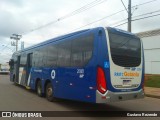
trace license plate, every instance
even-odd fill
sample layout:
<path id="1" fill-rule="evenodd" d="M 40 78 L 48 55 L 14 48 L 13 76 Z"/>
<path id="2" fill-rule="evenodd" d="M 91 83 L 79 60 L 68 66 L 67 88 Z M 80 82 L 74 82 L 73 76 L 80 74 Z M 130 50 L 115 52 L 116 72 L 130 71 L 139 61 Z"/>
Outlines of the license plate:
<path id="1" fill-rule="evenodd" d="M 131 85 L 131 80 L 123 80 L 123 85 Z"/>

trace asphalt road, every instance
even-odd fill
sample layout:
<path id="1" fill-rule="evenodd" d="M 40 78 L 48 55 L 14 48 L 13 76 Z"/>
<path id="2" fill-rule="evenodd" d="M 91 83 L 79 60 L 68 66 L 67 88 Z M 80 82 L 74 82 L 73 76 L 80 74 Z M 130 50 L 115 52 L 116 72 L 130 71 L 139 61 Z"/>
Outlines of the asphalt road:
<path id="1" fill-rule="evenodd" d="M 109 111 L 159 111 L 160 109 L 160 99 L 146 97 L 143 99 L 126 101 L 109 103 L 107 104 L 93 104 L 80 102 L 65 100 L 61 100 L 57 102 L 49 102 L 44 98 L 38 97 L 33 91 L 27 90 L 24 88 L 16 85 L 9 81 L 9 76 L 7 75 L 0 75 L 0 111 L 83 111 L 87 110 L 96 111 L 100 110 Z M 87 120 L 94 119 L 99 119 L 97 118 L 88 117 L 84 119 L 88 119 Z M 114 119 L 118 119 L 120 120 L 125 118 L 123 118 L 111 118 Z M 81 119 L 83 118 L 80 117 L 78 118 L 76 118 L 76 120 Z M 145 120 L 147 119 L 151 119 L 149 118 L 145 118 Z M 151 118 L 154 119 L 159 119 L 157 118 Z M 82 117 L 83 115 L 85 113 L 82 113 Z M 60 119 L 59 117 L 55 119 Z M 105 120 L 105 118 L 100 118 L 103 119 Z M 52 118 L 48 118 L 46 119 L 50 119 Z M 126 119 L 130 119 L 129 118 L 126 118 Z M 16 120 L 18 120 L 17 117 Z M 71 120 L 71 119 L 72 118 L 68 119 Z M 130 118 L 131 119 L 133 119 L 134 118 Z M 62 118 L 65 119 L 67 118 Z"/>

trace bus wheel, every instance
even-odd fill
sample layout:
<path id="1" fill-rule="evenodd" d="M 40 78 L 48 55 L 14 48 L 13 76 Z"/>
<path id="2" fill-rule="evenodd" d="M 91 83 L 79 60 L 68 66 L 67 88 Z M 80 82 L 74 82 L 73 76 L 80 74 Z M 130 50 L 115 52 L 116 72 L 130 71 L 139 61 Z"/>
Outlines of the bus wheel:
<path id="1" fill-rule="evenodd" d="M 41 97 L 43 96 L 42 92 L 42 88 L 41 81 L 38 81 L 37 86 L 37 95 Z"/>
<path id="2" fill-rule="evenodd" d="M 53 91 L 52 84 L 50 83 L 48 83 L 46 87 L 46 96 L 47 100 L 51 102 L 54 101 L 55 98 L 53 96 Z"/>
<path id="3" fill-rule="evenodd" d="M 14 85 L 17 85 L 15 78 L 15 74 L 13 77 L 13 81 Z"/>

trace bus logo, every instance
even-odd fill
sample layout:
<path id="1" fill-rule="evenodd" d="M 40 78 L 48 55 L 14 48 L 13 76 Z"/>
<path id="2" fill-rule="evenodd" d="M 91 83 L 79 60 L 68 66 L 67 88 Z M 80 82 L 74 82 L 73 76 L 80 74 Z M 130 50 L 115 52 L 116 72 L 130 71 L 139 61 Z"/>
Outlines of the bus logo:
<path id="1" fill-rule="evenodd" d="M 104 68 L 109 68 L 109 62 L 104 62 Z"/>
<path id="2" fill-rule="evenodd" d="M 51 73 L 51 78 L 54 79 L 55 79 L 56 74 L 55 70 L 52 70 Z"/>
<path id="3" fill-rule="evenodd" d="M 135 71 L 137 69 L 134 67 L 130 69 L 133 71 Z"/>
<path id="4" fill-rule="evenodd" d="M 139 73 L 137 72 L 114 72 L 114 76 L 121 76 L 132 77 L 130 76 L 135 77 L 139 77 Z"/>

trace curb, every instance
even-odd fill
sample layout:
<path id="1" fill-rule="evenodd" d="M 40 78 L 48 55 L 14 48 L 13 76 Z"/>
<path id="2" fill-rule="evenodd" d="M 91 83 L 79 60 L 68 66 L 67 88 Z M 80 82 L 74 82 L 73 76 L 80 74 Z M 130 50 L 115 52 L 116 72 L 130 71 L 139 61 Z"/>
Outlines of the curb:
<path id="1" fill-rule="evenodd" d="M 149 97 L 156 98 L 160 99 L 160 96 L 158 96 L 150 94 L 145 94 L 145 96 Z"/>

